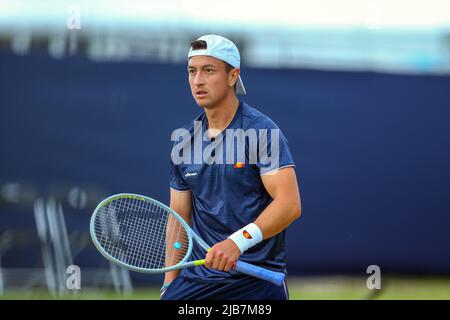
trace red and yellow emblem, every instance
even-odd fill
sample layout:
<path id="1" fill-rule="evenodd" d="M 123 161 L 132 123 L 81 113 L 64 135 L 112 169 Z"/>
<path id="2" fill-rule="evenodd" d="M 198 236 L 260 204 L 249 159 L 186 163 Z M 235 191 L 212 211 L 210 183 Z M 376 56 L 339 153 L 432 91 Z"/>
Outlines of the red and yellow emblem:
<path id="1" fill-rule="evenodd" d="M 252 239 L 252 237 L 245 229 L 243 232 L 243 236 L 247 239 Z"/>
<path id="2" fill-rule="evenodd" d="M 246 164 L 242 162 L 238 162 L 234 164 L 234 168 L 243 168 L 245 165 Z"/>

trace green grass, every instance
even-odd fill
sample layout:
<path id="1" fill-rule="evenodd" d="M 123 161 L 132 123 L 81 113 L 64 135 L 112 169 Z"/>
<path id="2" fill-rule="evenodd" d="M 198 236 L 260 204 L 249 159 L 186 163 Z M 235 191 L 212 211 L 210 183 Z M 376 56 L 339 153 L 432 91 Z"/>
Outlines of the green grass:
<path id="1" fill-rule="evenodd" d="M 53 297 L 46 291 L 41 289 L 30 292 L 16 291 L 11 291 L 0 297 L 0 299 L 17 300 L 50 300 L 54 299 L 71 300 L 124 300 L 128 299 L 133 300 L 159 300 L 159 289 L 155 288 L 148 288 L 146 289 L 135 289 L 132 295 L 126 296 L 119 294 L 112 290 L 102 290 L 82 289 L 76 294 L 71 294 L 60 297 Z"/>
<path id="2" fill-rule="evenodd" d="M 382 277 L 381 290 L 369 290 L 366 285 L 366 278 L 350 277 L 324 277 L 320 278 L 291 279 L 288 283 L 290 290 L 290 298 L 294 300 L 351 300 L 374 299 L 399 300 L 431 300 L 450 299 L 450 277 L 422 277 L 418 278 L 398 277 Z"/>
<path id="3" fill-rule="evenodd" d="M 350 277 L 328 277 L 310 278 L 306 277 L 304 278 L 288 278 L 288 284 L 291 300 L 358 300 L 371 298 L 376 299 L 401 300 L 407 299 L 416 300 L 441 299 L 450 300 L 450 277 L 422 277 L 418 278 L 396 277 L 382 277 L 381 290 L 369 290 L 366 286 L 366 278 Z M 85 299 L 90 300 L 94 299 L 107 300 L 127 299 L 146 300 L 155 300 L 159 299 L 159 288 L 136 288 L 131 296 L 123 296 L 111 290 L 95 291 L 83 287 L 78 294 L 65 296 L 58 299 Z M 21 291 L 7 291 L 0 299 L 18 299 L 22 300 L 27 299 L 40 300 L 55 299 L 44 290 L 40 289 L 25 292 Z"/>

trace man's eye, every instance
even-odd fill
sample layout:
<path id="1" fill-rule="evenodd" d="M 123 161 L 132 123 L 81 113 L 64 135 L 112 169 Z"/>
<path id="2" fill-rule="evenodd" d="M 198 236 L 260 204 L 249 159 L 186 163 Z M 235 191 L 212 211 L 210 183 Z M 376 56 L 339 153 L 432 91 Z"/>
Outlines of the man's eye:
<path id="1" fill-rule="evenodd" d="M 193 69 L 189 69 L 191 70 L 188 70 L 189 75 L 190 74 L 194 74 L 195 71 Z"/>
<path id="2" fill-rule="evenodd" d="M 211 69 L 206 69 L 207 74 L 208 73 L 211 73 L 215 70 Z"/>

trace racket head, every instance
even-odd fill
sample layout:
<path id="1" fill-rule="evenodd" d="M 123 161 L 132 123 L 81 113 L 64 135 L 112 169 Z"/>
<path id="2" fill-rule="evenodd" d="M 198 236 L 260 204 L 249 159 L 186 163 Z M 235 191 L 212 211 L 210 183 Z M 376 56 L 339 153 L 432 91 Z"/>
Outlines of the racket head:
<path id="1" fill-rule="evenodd" d="M 192 237 L 192 231 L 190 227 L 181 216 L 169 207 L 158 201 L 142 195 L 127 193 L 121 193 L 109 197 L 100 202 L 93 212 L 90 222 L 90 234 L 96 248 L 105 258 L 119 265 L 134 271 L 144 273 L 162 273 L 177 269 L 187 262 L 192 251 L 193 242 Z M 167 239 L 171 245 L 166 246 Z"/>

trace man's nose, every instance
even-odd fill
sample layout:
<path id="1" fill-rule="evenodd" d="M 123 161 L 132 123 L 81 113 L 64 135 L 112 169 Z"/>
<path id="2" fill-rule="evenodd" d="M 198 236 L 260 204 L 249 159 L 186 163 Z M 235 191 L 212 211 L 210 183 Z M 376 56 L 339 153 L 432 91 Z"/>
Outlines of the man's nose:
<path id="1" fill-rule="evenodd" d="M 194 79 L 193 84 L 197 86 L 202 85 L 205 83 L 205 79 L 203 74 L 202 72 L 198 72 L 194 77 Z"/>

